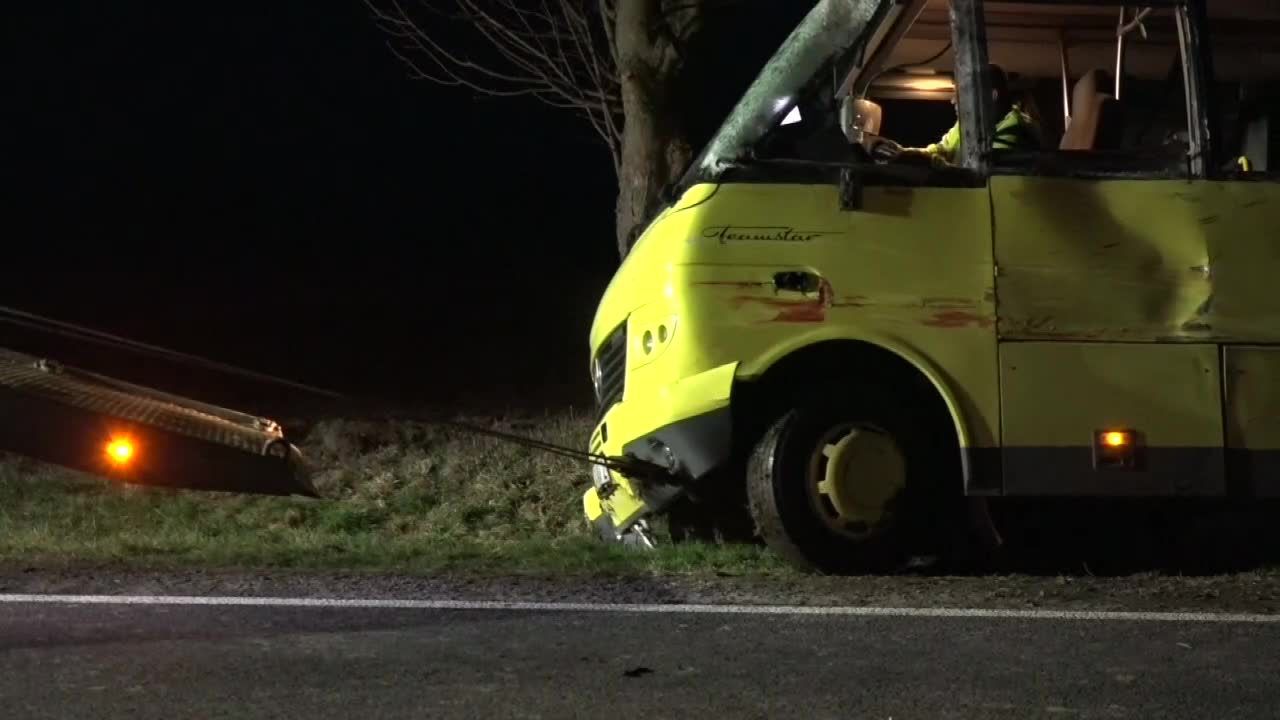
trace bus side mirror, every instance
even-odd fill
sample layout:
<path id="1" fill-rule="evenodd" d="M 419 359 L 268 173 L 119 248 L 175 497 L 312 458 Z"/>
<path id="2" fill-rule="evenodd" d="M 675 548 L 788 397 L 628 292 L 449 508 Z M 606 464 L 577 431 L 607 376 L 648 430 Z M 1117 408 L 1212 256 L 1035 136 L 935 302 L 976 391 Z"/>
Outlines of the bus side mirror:
<path id="1" fill-rule="evenodd" d="M 841 101 L 840 116 L 841 128 L 848 141 L 853 144 L 862 144 L 868 135 L 879 135 L 882 116 L 882 108 L 877 104 L 864 98 L 855 98 L 847 96 Z"/>

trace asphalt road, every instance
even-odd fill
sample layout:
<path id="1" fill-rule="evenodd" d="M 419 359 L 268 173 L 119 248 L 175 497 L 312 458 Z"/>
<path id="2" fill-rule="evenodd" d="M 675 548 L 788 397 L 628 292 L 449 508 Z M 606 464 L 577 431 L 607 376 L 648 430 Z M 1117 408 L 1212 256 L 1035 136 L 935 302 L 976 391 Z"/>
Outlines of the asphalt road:
<path id="1" fill-rule="evenodd" d="M 940 718 L 1136 718 L 1273 717 L 1280 704 L 1280 623 L 996 617 L 939 617 L 546 610 L 88 605 L 0 602 L 0 708 L 6 718 L 354 718 L 505 717 Z"/>

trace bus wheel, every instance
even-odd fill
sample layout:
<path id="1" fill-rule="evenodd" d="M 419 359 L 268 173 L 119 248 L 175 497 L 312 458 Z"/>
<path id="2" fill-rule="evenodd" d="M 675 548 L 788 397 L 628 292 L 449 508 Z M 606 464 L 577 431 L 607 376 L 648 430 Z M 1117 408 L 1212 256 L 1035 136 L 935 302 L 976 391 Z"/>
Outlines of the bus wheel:
<path id="1" fill-rule="evenodd" d="M 906 559 L 909 526 L 922 521 L 912 497 L 929 478 L 927 465 L 934 452 L 927 444 L 928 434 L 891 403 L 827 399 L 793 408 L 773 424 L 757 442 L 748 460 L 747 487 L 751 512 L 763 541 L 787 561 L 806 570 L 829 573 L 887 570 L 898 566 Z"/>

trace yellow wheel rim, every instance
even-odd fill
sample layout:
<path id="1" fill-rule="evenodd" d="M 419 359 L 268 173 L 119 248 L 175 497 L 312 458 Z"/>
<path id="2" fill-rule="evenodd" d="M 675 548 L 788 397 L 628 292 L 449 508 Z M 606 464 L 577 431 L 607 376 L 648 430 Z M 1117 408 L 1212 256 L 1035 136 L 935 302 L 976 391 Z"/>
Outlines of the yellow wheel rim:
<path id="1" fill-rule="evenodd" d="M 884 529 L 893 522 L 892 503 L 906 487 L 905 459 L 891 436 L 874 428 L 851 425 L 835 428 L 824 436 L 816 447 L 810 464 L 809 485 L 815 508 L 826 524 L 837 533 L 858 539 L 863 539 Z"/>

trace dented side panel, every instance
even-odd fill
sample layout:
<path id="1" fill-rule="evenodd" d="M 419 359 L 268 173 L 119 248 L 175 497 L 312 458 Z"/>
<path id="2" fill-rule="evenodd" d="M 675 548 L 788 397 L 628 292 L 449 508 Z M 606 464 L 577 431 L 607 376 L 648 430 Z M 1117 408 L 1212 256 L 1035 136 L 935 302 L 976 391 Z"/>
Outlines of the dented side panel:
<path id="1" fill-rule="evenodd" d="M 1177 180 L 1078 179 L 1013 176 L 992 178 L 991 184 L 999 308 L 998 335 L 1003 340 L 1203 341 L 1214 336 L 1213 320 L 1207 314 L 1214 289 L 1208 267 L 1214 217 L 1201 200 L 1204 185 Z"/>
<path id="2" fill-rule="evenodd" d="M 1277 286 L 1277 273 L 1280 269 L 1280 182 L 1205 182 L 1197 185 L 1195 192 L 1189 193 L 1185 201 L 1194 208 L 1198 229 L 1205 234 L 1208 244 L 1208 280 L 1213 291 L 1202 318 L 1212 336 L 1227 342 L 1254 343 L 1280 343 L 1280 293 Z"/>
<path id="3" fill-rule="evenodd" d="M 1041 339 L 1158 342 L 1280 342 L 1280 296 L 1274 289 L 1274 273 L 1280 266 L 1280 245 L 1274 229 L 1280 225 L 1280 184 L 1267 182 L 997 177 L 991 181 L 995 236 L 1000 339 Z"/>

